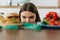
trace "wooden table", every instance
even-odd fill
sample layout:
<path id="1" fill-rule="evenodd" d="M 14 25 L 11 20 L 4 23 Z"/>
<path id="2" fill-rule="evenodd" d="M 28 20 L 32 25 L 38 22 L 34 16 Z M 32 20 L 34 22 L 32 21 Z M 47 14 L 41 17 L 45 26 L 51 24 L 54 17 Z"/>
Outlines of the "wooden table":
<path id="1" fill-rule="evenodd" d="M 4 30 L 0 31 L 0 40 L 60 40 L 60 30 L 52 30 L 44 29 L 40 31 L 25 30 L 20 30 L 14 31 L 10 31 L 6 30 L 8 31 Z"/>

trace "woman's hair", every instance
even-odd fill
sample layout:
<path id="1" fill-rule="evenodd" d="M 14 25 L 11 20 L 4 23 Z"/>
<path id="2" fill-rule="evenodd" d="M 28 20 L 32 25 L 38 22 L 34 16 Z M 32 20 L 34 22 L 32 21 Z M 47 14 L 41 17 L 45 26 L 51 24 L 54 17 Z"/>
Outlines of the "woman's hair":
<path id="1" fill-rule="evenodd" d="M 34 21 L 38 22 L 41 21 L 39 15 L 38 11 L 35 5 L 31 3 L 25 3 L 20 10 L 19 14 L 19 18 L 21 22 L 21 18 L 20 15 L 21 17 L 21 12 L 25 11 L 29 11 L 35 14 L 36 14 L 36 20 Z"/>

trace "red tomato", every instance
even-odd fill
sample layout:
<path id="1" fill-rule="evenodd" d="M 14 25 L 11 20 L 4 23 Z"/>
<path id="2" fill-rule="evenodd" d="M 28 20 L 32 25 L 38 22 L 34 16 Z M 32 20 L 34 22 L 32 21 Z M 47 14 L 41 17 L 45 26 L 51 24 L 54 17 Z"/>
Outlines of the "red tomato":
<path id="1" fill-rule="evenodd" d="M 57 13 L 52 11 L 50 12 L 46 15 L 46 19 L 49 20 L 54 20 L 55 21 L 58 17 Z"/>
<path id="2" fill-rule="evenodd" d="M 58 25 L 59 23 L 59 21 L 55 21 L 55 25 Z"/>
<path id="3" fill-rule="evenodd" d="M 49 24 L 49 25 L 53 26 L 54 25 L 54 21 L 51 21 L 50 19 Z"/>
<path id="4" fill-rule="evenodd" d="M 60 20 L 58 25 L 60 26 Z"/>

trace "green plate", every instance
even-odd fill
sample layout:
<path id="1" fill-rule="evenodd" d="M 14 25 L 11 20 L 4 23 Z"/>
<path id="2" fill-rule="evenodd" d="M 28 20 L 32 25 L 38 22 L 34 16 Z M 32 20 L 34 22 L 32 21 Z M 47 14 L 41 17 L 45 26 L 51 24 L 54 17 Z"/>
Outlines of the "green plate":
<path id="1" fill-rule="evenodd" d="M 2 26 L 0 26 L 0 31 L 2 28 Z"/>
<path id="2" fill-rule="evenodd" d="M 40 25 L 31 23 L 24 23 L 23 25 L 25 30 L 26 29 L 37 30 L 41 30 L 42 28 Z"/>
<path id="3" fill-rule="evenodd" d="M 18 30 L 19 28 L 19 26 L 17 25 L 8 25 L 4 27 L 4 29 L 9 30 Z"/>

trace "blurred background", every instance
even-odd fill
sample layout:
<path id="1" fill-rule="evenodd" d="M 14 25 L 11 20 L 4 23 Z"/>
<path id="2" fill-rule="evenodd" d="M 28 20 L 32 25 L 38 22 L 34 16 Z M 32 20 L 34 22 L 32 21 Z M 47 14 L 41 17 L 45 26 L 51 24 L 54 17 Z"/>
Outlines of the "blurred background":
<path id="1" fill-rule="evenodd" d="M 48 12 L 53 11 L 57 12 L 58 14 L 59 15 L 60 15 L 59 10 L 60 12 L 60 7 L 59 9 L 60 3 L 59 4 L 60 1 L 58 0 L 0 0 L 0 12 L 3 12 L 4 13 L 4 17 L 7 13 L 14 12 L 19 13 L 19 11 L 22 5 L 27 2 L 31 2 L 31 3 L 35 4 L 39 12 L 39 14 L 41 18 L 42 21 L 43 18 Z"/>

